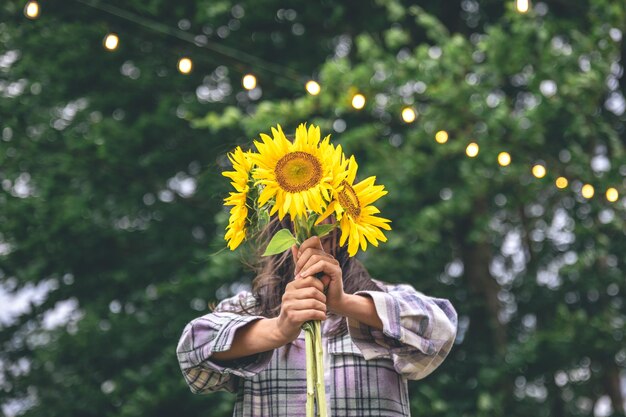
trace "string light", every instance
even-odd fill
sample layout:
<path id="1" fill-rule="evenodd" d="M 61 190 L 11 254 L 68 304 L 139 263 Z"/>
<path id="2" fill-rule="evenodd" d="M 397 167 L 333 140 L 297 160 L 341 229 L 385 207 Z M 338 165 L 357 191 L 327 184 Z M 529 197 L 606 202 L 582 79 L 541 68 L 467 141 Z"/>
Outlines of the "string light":
<path id="1" fill-rule="evenodd" d="M 352 99 L 352 105 L 355 109 L 360 110 L 364 108 L 366 101 L 366 99 L 364 95 L 360 94 L 355 94 Z"/>
<path id="2" fill-rule="evenodd" d="M 472 158 L 477 156 L 479 152 L 479 147 L 477 143 L 473 142 L 469 144 L 468 144 L 466 148 L 466 152 L 467 156 L 472 157 Z"/>
<path id="3" fill-rule="evenodd" d="M 208 50 L 229 60 L 233 60 L 248 66 L 272 73 L 276 76 L 289 81 L 293 85 L 301 85 L 302 76 L 294 70 L 286 67 L 278 63 L 263 59 L 238 49 L 221 44 L 217 42 L 200 42 L 197 35 L 175 27 L 171 27 L 158 21 L 109 4 L 111 2 L 106 2 L 91 0 L 74 0 L 82 5 L 113 16 L 117 19 L 122 19 L 154 32 L 177 39 L 199 48 Z"/>
<path id="4" fill-rule="evenodd" d="M 537 164 L 532 167 L 532 173 L 535 177 L 540 179 L 544 177 L 545 176 L 547 172 L 545 167 L 544 166 L 540 164 Z"/>
<path id="5" fill-rule="evenodd" d="M 252 90 L 256 87 L 257 83 L 257 80 L 255 76 L 251 74 L 246 74 L 242 79 L 242 86 L 247 90 Z"/>
<path id="6" fill-rule="evenodd" d="M 182 57 L 178 62 L 178 70 L 183 74 L 188 74 L 191 72 L 193 65 L 191 59 L 187 57 Z"/>
<path id="7" fill-rule="evenodd" d="M 530 0 L 516 0 L 516 8 L 518 12 L 523 13 L 527 13 L 529 9 L 530 4 Z"/>
<path id="8" fill-rule="evenodd" d="M 196 44 L 196 40 L 182 32 L 176 32 L 157 22 L 144 19 L 140 21 L 137 17 L 121 9 L 113 7 L 84 3 L 88 6 L 93 7 L 135 23 L 139 23 L 151 29 L 168 35 L 175 36 L 187 42 Z M 24 7 L 24 15 L 32 20 L 38 18 L 40 13 L 40 4 L 35 0 L 29 0 Z M 207 48 L 223 55 L 243 61 L 242 58 L 245 54 L 233 49 L 212 47 Z M 116 49 L 119 45 L 119 36 L 114 33 L 108 33 L 102 42 L 106 49 L 111 51 Z M 284 69 L 261 60 L 253 56 L 246 56 L 250 60 L 254 60 L 257 65 L 267 70 L 282 74 Z M 191 72 L 193 64 L 190 58 L 184 57 L 178 61 L 178 70 L 185 75 Z M 367 100 L 363 94 L 355 94 L 352 98 L 352 105 L 356 110 L 364 109 Z M 414 109 L 407 107 L 402 110 L 402 119 L 409 124 L 416 119 L 417 115 Z M 305 86 L 307 92 L 312 95 L 318 95 L 321 90 L 320 84 L 313 80 L 309 80 Z M 242 78 L 242 83 L 246 89 L 254 89 L 256 85 L 256 76 L 248 74 Z M 615 202 L 620 198 L 617 188 L 611 187 L 606 190 L 605 197 L 610 202 Z M 525 13 L 530 10 L 530 0 L 516 0 L 516 7 L 518 12 Z M 547 172 L 545 166 L 537 164 L 532 167 L 532 174 L 538 178 L 543 178 Z M 466 154 L 470 157 L 476 157 L 479 152 L 479 145 L 472 141 L 466 148 Z M 508 152 L 501 152 L 498 156 L 498 163 L 502 166 L 508 166 L 512 160 Z M 588 199 L 592 198 L 595 193 L 594 187 L 590 184 L 585 184 L 581 190 L 581 194 Z M 440 144 L 446 143 L 449 138 L 448 132 L 441 130 L 435 133 L 435 141 Z M 558 177 L 555 181 L 557 188 L 564 189 L 570 184 L 565 177 Z M 234 56 L 237 51 L 241 56 Z M 295 74 L 291 79 L 295 79 Z"/>
<path id="9" fill-rule="evenodd" d="M 311 80 L 306 83 L 305 87 L 307 92 L 311 95 L 315 96 L 319 94 L 321 90 L 320 84 L 313 80 Z"/>
<path id="10" fill-rule="evenodd" d="M 566 188 L 568 185 L 568 180 L 564 177 L 561 176 L 556 179 L 555 183 L 557 187 L 557 188 L 562 189 Z"/>
<path id="11" fill-rule="evenodd" d="M 37 1 L 31 0 L 25 5 L 24 12 L 25 16 L 29 18 L 30 19 L 35 19 L 39 16 L 40 10 L 40 9 L 39 5 Z"/>
<path id="12" fill-rule="evenodd" d="M 509 153 L 507 152 L 500 152 L 498 156 L 498 161 L 499 165 L 503 166 L 508 166 L 511 162 L 511 157 Z"/>
<path id="13" fill-rule="evenodd" d="M 410 107 L 405 107 L 402 111 L 402 119 L 407 123 L 412 123 L 416 118 L 416 113 L 414 109 Z"/>
<path id="14" fill-rule="evenodd" d="M 616 188 L 612 187 L 611 187 L 606 190 L 606 199 L 610 202 L 614 202 L 618 200 L 619 196 L 619 194 Z"/>
<path id="15" fill-rule="evenodd" d="M 110 51 L 116 50 L 119 44 L 119 38 L 117 34 L 113 33 L 108 33 L 105 37 L 103 41 L 104 48 Z"/>
<path id="16" fill-rule="evenodd" d="M 449 137 L 448 133 L 444 130 L 439 130 L 435 135 L 435 139 L 439 144 L 443 144 L 447 142 Z"/>
<path id="17" fill-rule="evenodd" d="M 583 197 L 587 199 L 591 199 L 593 196 L 595 191 L 593 186 L 589 184 L 584 184 L 581 190 L 581 192 Z"/>

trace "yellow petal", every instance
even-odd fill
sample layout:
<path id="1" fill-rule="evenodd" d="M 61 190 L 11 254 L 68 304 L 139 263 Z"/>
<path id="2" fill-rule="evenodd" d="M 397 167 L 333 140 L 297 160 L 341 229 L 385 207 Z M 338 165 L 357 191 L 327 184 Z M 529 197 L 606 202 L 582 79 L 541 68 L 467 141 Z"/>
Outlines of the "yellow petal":
<path id="1" fill-rule="evenodd" d="M 328 206 L 324 212 L 320 216 L 315 223 L 315 225 L 318 225 L 335 211 L 336 202 L 332 201 Z"/>
<path id="2" fill-rule="evenodd" d="M 352 223 L 350 229 L 350 235 L 348 245 L 348 252 L 350 256 L 354 256 L 358 250 L 359 242 L 359 235 L 357 227 L 355 223 Z"/>
<path id="3" fill-rule="evenodd" d="M 284 201 L 282 207 L 284 212 L 289 212 L 292 201 L 292 195 L 289 193 L 285 193 L 284 196 Z"/>
<path id="4" fill-rule="evenodd" d="M 348 173 L 346 180 L 349 184 L 353 184 L 355 180 L 358 167 L 358 166 L 354 157 L 355 156 L 351 156 L 349 160 L 349 164 Z"/>
<path id="5" fill-rule="evenodd" d="M 363 251 L 365 251 L 367 247 L 367 242 L 365 237 L 363 233 L 360 233 L 359 235 L 359 239 L 362 252 Z"/>

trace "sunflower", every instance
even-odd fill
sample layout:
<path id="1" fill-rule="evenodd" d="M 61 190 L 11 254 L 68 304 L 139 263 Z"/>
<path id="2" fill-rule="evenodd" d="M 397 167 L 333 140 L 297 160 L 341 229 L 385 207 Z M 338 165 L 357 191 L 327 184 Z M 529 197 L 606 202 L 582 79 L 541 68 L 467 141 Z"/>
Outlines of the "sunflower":
<path id="1" fill-rule="evenodd" d="M 233 166 L 234 170 L 225 172 L 221 174 L 231 179 L 231 184 L 235 188 L 235 192 L 230 192 L 228 197 L 224 199 L 224 206 L 232 206 L 230 213 L 229 223 L 226 229 L 225 239 L 228 243 L 228 247 L 232 250 L 236 249 L 246 237 L 246 231 L 248 212 L 247 201 L 249 189 L 249 179 L 252 166 L 250 152 L 244 153 L 239 146 L 232 152 L 227 155 Z"/>
<path id="2" fill-rule="evenodd" d="M 257 166 L 253 173 L 255 184 L 263 186 L 257 202 L 260 208 L 274 198 L 274 202 L 269 215 L 274 215 L 277 211 L 280 220 L 288 213 L 293 220 L 298 216 L 305 216 L 309 210 L 320 214 L 331 199 L 333 173 L 339 171 L 332 165 L 341 160 L 337 156 L 336 150 L 330 143 L 330 135 L 320 141 L 320 128 L 312 125 L 307 128 L 304 124 L 300 124 L 296 131 L 295 141 L 291 142 L 286 138 L 280 126 L 271 129 L 273 138 L 264 134 L 260 135 L 262 141 L 253 142 L 259 153 L 252 155 L 252 162 Z"/>
<path id="3" fill-rule="evenodd" d="M 388 224 L 390 220 L 376 216 L 380 211 L 371 204 L 387 193 L 382 185 L 374 185 L 376 178 L 372 176 L 354 185 L 358 166 L 353 156 L 348 163 L 347 175 L 333 191 L 333 200 L 315 223 L 318 224 L 332 213 L 336 214 L 342 234 L 340 238 L 340 246 L 344 245 L 347 239 L 349 256 L 354 256 L 360 247 L 365 252 L 368 240 L 373 246 L 378 246 L 378 241 L 386 242 L 387 238 L 380 229 L 392 230 Z"/>

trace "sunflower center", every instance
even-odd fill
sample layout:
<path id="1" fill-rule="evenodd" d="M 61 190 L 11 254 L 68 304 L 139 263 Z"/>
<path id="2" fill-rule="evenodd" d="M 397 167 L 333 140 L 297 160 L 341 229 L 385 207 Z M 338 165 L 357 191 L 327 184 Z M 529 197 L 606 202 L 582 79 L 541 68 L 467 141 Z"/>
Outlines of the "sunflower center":
<path id="1" fill-rule="evenodd" d="M 338 197 L 339 202 L 344 209 L 353 217 L 355 218 L 359 216 L 361 211 L 360 203 L 357 195 L 355 191 L 346 181 L 342 181 L 341 186 L 342 184 L 344 188 L 339 192 Z"/>
<path id="2" fill-rule="evenodd" d="M 275 168 L 275 173 L 277 181 L 282 189 L 292 193 L 304 191 L 317 185 L 320 181 L 322 177 L 322 167 L 320 162 L 316 157 L 309 153 L 300 151 L 295 151 L 287 154 L 278 161 Z"/>

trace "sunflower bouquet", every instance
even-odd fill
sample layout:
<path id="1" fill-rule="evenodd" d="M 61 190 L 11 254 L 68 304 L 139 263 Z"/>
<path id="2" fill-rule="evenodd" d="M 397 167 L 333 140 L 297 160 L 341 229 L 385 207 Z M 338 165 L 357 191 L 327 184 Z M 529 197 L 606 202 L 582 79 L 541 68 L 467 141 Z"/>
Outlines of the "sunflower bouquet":
<path id="1" fill-rule="evenodd" d="M 279 254 L 313 236 L 323 237 L 337 227 L 341 229 L 340 246 L 347 244 L 348 256 L 354 256 L 359 249 L 366 251 L 368 242 L 377 247 L 379 241 L 385 242 L 386 238 L 381 229 L 390 230 L 389 220 L 376 216 L 381 212 L 371 204 L 387 193 L 382 185 L 375 185 L 376 177 L 370 177 L 356 184 L 357 164 L 354 157 L 347 158 L 340 145 L 330 144 L 330 134 L 322 140 L 319 126 L 300 124 L 296 130 L 295 140 L 289 141 L 279 125 L 271 128 L 272 136 L 261 133 L 260 140 L 253 141 L 256 151 L 244 151 L 239 147 L 227 155 L 234 169 L 222 174 L 229 178 L 234 189 L 225 200 L 225 206 L 231 206 L 230 217 L 225 236 L 229 249 L 234 250 L 244 241 L 257 235 L 253 232 L 263 228 L 275 214 L 281 221 L 288 215 L 293 225 L 294 234 L 288 229 L 282 229 L 276 232 L 265 249 L 264 256 Z M 314 415 L 314 403 L 317 402 L 318 416 L 326 417 L 326 405 L 323 376 L 323 353 L 321 339 L 321 321 L 315 320 L 305 323 L 302 327 L 305 331 L 307 378 L 307 417 Z M 337 223 L 327 224 L 321 223 L 334 213 Z"/>

